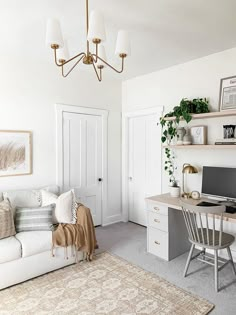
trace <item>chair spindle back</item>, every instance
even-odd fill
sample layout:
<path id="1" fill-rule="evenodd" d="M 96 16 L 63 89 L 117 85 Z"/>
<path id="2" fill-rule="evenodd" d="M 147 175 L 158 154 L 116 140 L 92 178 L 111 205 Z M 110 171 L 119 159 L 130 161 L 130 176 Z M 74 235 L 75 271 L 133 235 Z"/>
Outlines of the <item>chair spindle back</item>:
<path id="1" fill-rule="evenodd" d="M 220 205 L 218 206 L 207 207 L 201 206 L 192 205 L 182 201 L 180 203 L 182 207 L 182 211 L 184 219 L 190 240 L 201 245 L 216 246 L 222 246 L 223 219 L 223 214 L 225 211 L 225 206 Z M 215 223 L 216 218 L 220 220 L 220 225 L 219 229 L 216 229 L 216 221 Z M 209 228 L 209 215 L 212 219 L 212 229 Z M 205 222 L 205 227 L 203 226 Z"/>

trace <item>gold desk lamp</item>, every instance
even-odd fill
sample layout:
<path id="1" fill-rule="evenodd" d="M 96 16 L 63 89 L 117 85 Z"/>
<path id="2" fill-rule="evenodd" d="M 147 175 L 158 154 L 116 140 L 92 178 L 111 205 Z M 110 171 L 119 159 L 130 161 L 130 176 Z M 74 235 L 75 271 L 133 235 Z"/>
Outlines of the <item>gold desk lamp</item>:
<path id="1" fill-rule="evenodd" d="M 198 170 L 193 166 L 188 163 L 184 163 L 183 165 L 182 172 L 183 176 L 182 180 L 183 188 L 183 192 L 182 197 L 187 198 L 189 198 L 190 194 L 185 192 L 184 183 L 185 178 L 184 174 L 194 174 L 198 173 Z"/>

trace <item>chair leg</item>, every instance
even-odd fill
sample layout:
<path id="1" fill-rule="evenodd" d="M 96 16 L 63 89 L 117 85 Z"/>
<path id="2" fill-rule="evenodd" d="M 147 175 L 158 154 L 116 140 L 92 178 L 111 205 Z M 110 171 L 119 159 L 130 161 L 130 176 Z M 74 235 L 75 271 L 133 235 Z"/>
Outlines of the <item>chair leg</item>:
<path id="1" fill-rule="evenodd" d="M 215 285 L 215 291 L 218 292 L 219 283 L 218 274 L 218 250 L 215 250 L 214 253 L 214 269 Z"/>
<path id="2" fill-rule="evenodd" d="M 236 275 L 236 270 L 233 260 L 232 254 L 230 248 L 231 247 L 227 247 L 227 250 L 229 259 L 231 262 L 234 274 Z"/>
<path id="3" fill-rule="evenodd" d="M 196 245 L 192 244 L 190 249 L 186 264 L 184 271 L 184 272 L 183 276 L 186 277 L 189 266 L 191 260 L 192 254 L 195 246 Z"/>
<path id="4" fill-rule="evenodd" d="M 202 250 L 203 252 L 203 258 L 201 259 L 205 260 L 205 256 L 206 250 L 203 246 Z"/>

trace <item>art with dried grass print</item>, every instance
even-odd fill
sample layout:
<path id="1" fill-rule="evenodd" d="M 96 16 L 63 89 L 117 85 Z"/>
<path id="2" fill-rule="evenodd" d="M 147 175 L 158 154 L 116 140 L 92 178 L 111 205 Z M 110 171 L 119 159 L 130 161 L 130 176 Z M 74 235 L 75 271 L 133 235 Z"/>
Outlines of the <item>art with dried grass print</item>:
<path id="1" fill-rule="evenodd" d="M 0 176 L 26 175 L 31 173 L 31 133 L 27 131 L 0 131 Z"/>

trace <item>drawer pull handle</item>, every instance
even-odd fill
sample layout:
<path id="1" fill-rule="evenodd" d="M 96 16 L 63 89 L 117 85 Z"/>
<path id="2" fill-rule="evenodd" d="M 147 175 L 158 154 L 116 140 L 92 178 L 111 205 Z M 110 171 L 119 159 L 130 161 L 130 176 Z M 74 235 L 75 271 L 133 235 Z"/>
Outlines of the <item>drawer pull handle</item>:
<path id="1" fill-rule="evenodd" d="M 154 222 L 159 223 L 161 222 L 157 219 L 154 219 Z"/>
<path id="2" fill-rule="evenodd" d="M 154 210 L 159 211 L 160 209 L 158 207 L 154 207 Z"/>
<path id="3" fill-rule="evenodd" d="M 156 245 L 160 245 L 160 242 L 156 241 L 154 242 Z"/>

